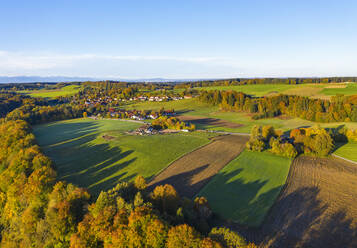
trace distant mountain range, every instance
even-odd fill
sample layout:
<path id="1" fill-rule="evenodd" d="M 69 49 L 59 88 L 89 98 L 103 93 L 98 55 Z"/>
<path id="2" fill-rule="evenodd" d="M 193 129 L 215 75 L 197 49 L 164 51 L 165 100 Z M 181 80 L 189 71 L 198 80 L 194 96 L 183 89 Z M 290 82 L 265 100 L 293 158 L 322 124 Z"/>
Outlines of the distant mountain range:
<path id="1" fill-rule="evenodd" d="M 71 82 L 78 81 L 76 82 L 91 81 L 95 81 L 110 80 L 130 82 L 176 82 L 206 80 L 208 79 L 171 79 L 159 78 L 137 79 L 112 78 L 100 78 L 80 77 L 76 77 L 54 76 L 43 77 L 39 76 L 15 76 L 11 77 L 7 76 L 0 76 L 0 83 L 33 83 L 42 82 L 49 83 L 54 82 L 52 83 L 63 82 Z"/>

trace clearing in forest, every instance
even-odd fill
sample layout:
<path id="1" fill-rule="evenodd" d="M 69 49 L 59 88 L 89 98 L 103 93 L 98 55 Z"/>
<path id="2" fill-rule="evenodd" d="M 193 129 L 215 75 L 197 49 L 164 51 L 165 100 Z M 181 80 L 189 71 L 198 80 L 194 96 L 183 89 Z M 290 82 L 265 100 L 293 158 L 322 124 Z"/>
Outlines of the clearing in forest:
<path id="1" fill-rule="evenodd" d="M 294 160 L 285 188 L 266 219 L 262 227 L 262 233 L 264 238 L 263 247 L 323 247 L 338 248 L 343 247 L 347 248 L 357 247 L 357 206 L 356 202 L 357 196 L 357 166 L 342 160 L 335 158 L 317 158 L 301 156 Z"/>
<path id="2" fill-rule="evenodd" d="M 227 135 L 214 138 L 212 142 L 209 144 L 191 152 L 180 158 L 174 162 L 154 178 L 150 183 L 151 188 L 157 185 L 165 184 L 169 184 L 173 185 L 180 195 L 192 198 L 199 192 L 206 183 L 228 163 L 236 157 L 242 152 L 249 137 L 236 135 Z"/>

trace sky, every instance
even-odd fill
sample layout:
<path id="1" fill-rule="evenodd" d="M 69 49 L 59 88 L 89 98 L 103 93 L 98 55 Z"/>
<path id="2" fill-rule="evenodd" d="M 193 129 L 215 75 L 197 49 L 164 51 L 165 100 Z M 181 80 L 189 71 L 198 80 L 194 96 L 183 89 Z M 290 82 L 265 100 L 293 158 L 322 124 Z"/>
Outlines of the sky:
<path id="1" fill-rule="evenodd" d="M 0 9 L 0 76 L 34 75 L 39 76 L 72 76 L 106 78 L 172 78 L 177 79 L 200 78 L 265 77 L 357 76 L 357 1 L 353 0 L 283 0 L 252 0 L 218 1 L 203 0 L 138 1 L 104 0 L 99 1 L 81 0 L 62 1 L 22 0 L 1 0 Z"/>

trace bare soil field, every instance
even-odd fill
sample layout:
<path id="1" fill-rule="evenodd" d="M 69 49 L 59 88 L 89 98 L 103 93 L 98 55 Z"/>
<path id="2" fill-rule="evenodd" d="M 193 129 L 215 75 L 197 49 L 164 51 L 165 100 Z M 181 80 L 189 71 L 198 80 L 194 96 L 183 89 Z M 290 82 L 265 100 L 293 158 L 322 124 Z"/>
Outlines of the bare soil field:
<path id="1" fill-rule="evenodd" d="M 242 124 L 236 123 L 231 122 L 219 119 L 213 118 L 202 117 L 196 116 L 184 115 L 178 117 L 181 121 L 185 121 L 190 122 L 194 124 L 208 125 L 220 127 L 233 128 L 239 128 L 243 126 Z"/>
<path id="2" fill-rule="evenodd" d="M 175 161 L 153 179 L 149 184 L 150 188 L 153 188 L 158 185 L 165 184 L 172 184 L 181 196 L 185 196 L 191 198 L 195 196 L 207 182 L 225 166 L 229 162 L 239 155 L 245 149 L 245 143 L 249 140 L 249 136 L 229 135 L 215 137 L 211 143 L 191 152 Z"/>
<path id="3" fill-rule="evenodd" d="M 292 164 L 286 186 L 276 202 L 259 230 L 247 230 L 241 229 L 242 233 L 259 244 L 261 242 L 260 247 L 304 247 L 315 248 L 330 247 L 328 248 L 341 247 L 348 248 L 357 247 L 357 166 L 342 160 L 335 158 L 315 158 L 302 156 L 297 158 Z"/>
<path id="4" fill-rule="evenodd" d="M 332 84 L 334 85 L 330 85 L 324 88 L 346 88 L 347 86 L 347 84 Z"/>

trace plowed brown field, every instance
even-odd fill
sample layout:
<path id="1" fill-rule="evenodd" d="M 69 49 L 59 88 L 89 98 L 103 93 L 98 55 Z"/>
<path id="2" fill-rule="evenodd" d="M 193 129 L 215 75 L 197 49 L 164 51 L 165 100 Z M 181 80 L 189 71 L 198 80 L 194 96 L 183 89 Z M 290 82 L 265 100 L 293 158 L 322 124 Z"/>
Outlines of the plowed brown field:
<path id="1" fill-rule="evenodd" d="M 174 162 L 152 180 L 149 185 L 151 188 L 161 184 L 169 184 L 173 185 L 180 195 L 191 198 L 200 191 L 201 188 L 221 169 L 229 162 L 239 155 L 242 152 L 249 137 L 237 135 L 226 135 L 224 136 L 215 137 L 212 142 L 182 157 Z"/>
<path id="2" fill-rule="evenodd" d="M 329 159 L 325 158 L 298 157 L 292 164 L 286 186 L 282 193 L 268 215 L 260 230 L 253 232 L 249 232 L 245 233 L 258 243 L 261 241 L 261 247 L 278 247 L 285 248 L 289 247 L 329 248 L 340 247 L 348 248 L 357 247 L 357 166 L 342 160 L 334 158 Z"/>
<path id="3" fill-rule="evenodd" d="M 205 125 L 221 127 L 232 128 L 239 128 L 243 126 L 242 124 L 231 122 L 225 120 L 213 118 L 205 117 L 194 116 L 186 115 L 185 115 L 177 117 L 182 121 L 188 121 L 194 124 L 198 124 Z"/>

